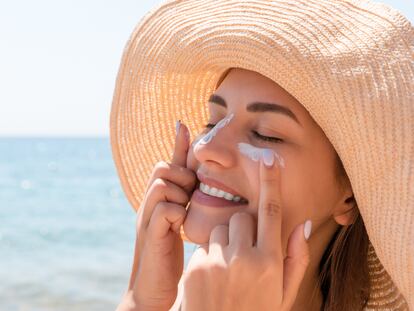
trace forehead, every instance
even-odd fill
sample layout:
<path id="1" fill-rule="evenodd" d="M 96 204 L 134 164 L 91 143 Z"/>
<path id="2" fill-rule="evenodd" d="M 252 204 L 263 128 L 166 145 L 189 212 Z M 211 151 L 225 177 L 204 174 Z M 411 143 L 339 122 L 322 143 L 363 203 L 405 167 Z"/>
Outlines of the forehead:
<path id="1" fill-rule="evenodd" d="M 257 72 L 241 68 L 233 68 L 228 71 L 214 93 L 219 95 L 231 104 L 241 104 L 246 105 L 251 102 L 256 101 L 269 102 L 273 102 L 287 107 L 291 110 L 301 119 L 306 119 L 311 118 L 308 112 L 298 100 L 278 84 L 276 82 Z"/>

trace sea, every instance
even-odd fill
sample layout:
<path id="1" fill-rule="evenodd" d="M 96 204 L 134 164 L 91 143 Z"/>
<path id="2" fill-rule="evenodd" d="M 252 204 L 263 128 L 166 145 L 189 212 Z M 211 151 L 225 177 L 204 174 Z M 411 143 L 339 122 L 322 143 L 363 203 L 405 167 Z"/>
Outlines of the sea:
<path id="1" fill-rule="evenodd" d="M 56 138 L 45 137 L 39 138 L 0 138 L 0 311 L 44 311 L 48 310 L 61 311 L 71 310 L 94 311 L 115 310 L 127 287 L 132 266 L 135 238 L 136 212 L 132 209 L 123 192 L 112 157 L 109 138 L 105 137 L 70 138 L 66 137 Z M 185 268 L 195 248 L 194 244 L 184 242 L 185 254 Z"/>

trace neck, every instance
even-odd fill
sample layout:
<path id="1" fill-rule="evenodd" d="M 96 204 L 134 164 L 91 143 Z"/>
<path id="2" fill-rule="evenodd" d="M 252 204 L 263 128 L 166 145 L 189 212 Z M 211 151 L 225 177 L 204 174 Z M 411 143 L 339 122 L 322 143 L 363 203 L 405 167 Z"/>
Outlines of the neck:
<path id="1" fill-rule="evenodd" d="M 290 311 L 299 311 L 303 310 L 316 311 L 320 311 L 323 303 L 323 298 L 321 290 L 318 283 L 319 277 L 319 267 L 320 261 L 332 237 L 338 226 L 334 221 L 330 220 L 325 223 L 321 224 L 312 234 L 308 242 L 310 251 L 310 262 L 305 274 L 297 295 L 295 302 Z"/>

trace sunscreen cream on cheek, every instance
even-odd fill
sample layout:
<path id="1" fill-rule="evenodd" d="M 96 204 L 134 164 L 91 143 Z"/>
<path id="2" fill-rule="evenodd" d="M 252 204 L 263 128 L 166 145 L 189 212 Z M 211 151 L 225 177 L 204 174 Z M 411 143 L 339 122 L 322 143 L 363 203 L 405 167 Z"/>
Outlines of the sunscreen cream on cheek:
<path id="1" fill-rule="evenodd" d="M 264 150 L 269 148 L 262 148 L 256 147 L 250 144 L 240 142 L 242 143 L 238 143 L 238 146 L 239 152 L 248 157 L 252 160 L 256 162 L 258 162 L 260 159 Z M 282 157 L 277 153 L 273 150 L 272 151 L 280 164 L 280 166 L 285 167 L 284 161 Z"/>

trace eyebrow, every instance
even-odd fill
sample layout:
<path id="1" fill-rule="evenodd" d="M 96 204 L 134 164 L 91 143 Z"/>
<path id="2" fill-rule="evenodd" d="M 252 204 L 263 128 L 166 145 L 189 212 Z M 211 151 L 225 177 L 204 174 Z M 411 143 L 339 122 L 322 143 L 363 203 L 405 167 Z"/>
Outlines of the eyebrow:
<path id="1" fill-rule="evenodd" d="M 248 104 L 246 108 L 247 112 L 271 112 L 284 114 L 292 119 L 302 127 L 302 126 L 295 114 L 288 108 L 279 104 L 274 103 L 258 102 L 253 102 L 249 104 Z M 209 99 L 209 102 L 211 102 L 227 108 L 227 105 L 224 99 L 220 96 L 216 94 L 212 94 Z"/>

